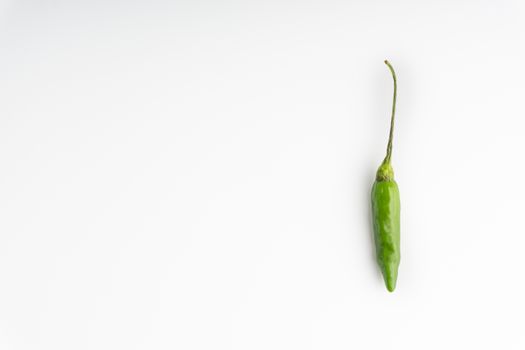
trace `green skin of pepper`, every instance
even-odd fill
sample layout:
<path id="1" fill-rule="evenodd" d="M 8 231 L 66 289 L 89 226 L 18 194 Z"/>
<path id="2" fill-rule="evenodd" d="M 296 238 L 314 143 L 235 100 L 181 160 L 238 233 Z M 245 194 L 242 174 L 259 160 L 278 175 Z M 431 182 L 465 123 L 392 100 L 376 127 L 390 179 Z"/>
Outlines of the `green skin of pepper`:
<path id="1" fill-rule="evenodd" d="M 393 170 L 388 161 L 385 161 L 378 169 L 375 181 L 372 190 L 372 206 L 374 237 L 376 249 L 376 257 L 384 279 L 387 289 L 391 292 L 395 290 L 400 260 L 400 201 L 399 190 L 396 182 L 394 181 Z"/>

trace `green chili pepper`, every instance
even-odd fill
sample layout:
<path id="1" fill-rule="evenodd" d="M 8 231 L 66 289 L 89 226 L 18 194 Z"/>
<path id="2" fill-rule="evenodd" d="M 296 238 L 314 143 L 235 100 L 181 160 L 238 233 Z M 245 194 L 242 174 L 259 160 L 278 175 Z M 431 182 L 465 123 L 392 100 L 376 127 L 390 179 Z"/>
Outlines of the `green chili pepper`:
<path id="1" fill-rule="evenodd" d="M 397 82 L 395 72 L 389 62 L 385 60 L 385 63 L 391 72 L 394 83 L 394 90 L 390 130 L 386 156 L 376 173 L 376 179 L 373 185 L 372 192 L 372 207 L 374 238 L 376 249 L 377 260 L 382 273 L 387 289 L 391 292 L 395 290 L 400 260 L 400 201 L 399 192 L 397 184 L 394 180 L 394 173 L 391 164 L 391 160 L 393 136 L 397 89 Z"/>

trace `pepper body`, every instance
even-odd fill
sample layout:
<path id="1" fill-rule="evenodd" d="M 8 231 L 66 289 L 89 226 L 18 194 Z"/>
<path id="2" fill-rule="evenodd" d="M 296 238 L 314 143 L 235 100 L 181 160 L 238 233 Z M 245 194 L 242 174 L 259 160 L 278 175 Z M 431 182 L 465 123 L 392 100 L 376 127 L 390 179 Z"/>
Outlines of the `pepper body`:
<path id="1" fill-rule="evenodd" d="M 378 176 L 372 188 L 372 209 L 374 237 L 377 261 L 381 270 L 387 289 L 391 292 L 395 290 L 400 260 L 400 201 L 399 190 L 397 184 L 392 178 L 388 179 L 381 178 L 380 169 L 378 172 Z"/>

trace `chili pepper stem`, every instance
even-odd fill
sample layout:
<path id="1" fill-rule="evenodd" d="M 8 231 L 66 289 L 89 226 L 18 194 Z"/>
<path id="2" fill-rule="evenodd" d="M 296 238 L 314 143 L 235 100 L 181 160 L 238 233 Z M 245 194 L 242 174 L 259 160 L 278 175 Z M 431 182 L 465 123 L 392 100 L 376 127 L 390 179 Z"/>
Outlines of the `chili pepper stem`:
<path id="1" fill-rule="evenodd" d="M 377 181 L 389 181 L 394 179 L 394 173 L 390 163 L 391 163 L 393 136 L 395 120 L 395 115 L 397 92 L 397 80 L 395 72 L 391 64 L 386 60 L 384 62 L 388 67 L 391 72 L 393 79 L 394 84 L 394 88 L 392 108 L 392 112 L 390 125 L 390 129 L 386 155 L 382 163 L 377 172 L 376 177 Z"/>
<path id="2" fill-rule="evenodd" d="M 388 67 L 391 72 L 393 78 L 394 86 L 392 109 L 390 128 L 389 137 L 386 156 L 384 160 L 384 163 L 390 163 L 392 152 L 393 137 L 395 118 L 396 103 L 397 93 L 397 80 L 395 72 L 392 66 L 388 61 L 389 60 L 385 60 L 384 62 Z"/>

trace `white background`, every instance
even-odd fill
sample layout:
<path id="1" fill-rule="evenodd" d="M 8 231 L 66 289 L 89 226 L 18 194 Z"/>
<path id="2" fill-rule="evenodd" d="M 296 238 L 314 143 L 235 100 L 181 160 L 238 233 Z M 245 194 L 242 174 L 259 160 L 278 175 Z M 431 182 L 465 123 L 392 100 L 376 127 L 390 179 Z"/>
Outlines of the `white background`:
<path id="1" fill-rule="evenodd" d="M 525 139 L 525 6 L 522 1 L 291 1 L 107 1 L 0 1 L 0 350 L 37 349 L 243 349 L 521 349 L 525 347 L 524 165 Z M 385 154 L 393 82 L 383 59 L 392 61 L 400 81 L 393 163 L 402 198 L 402 257 L 397 290 L 391 294 L 386 291 L 374 259 L 368 198 L 376 169 Z"/>

